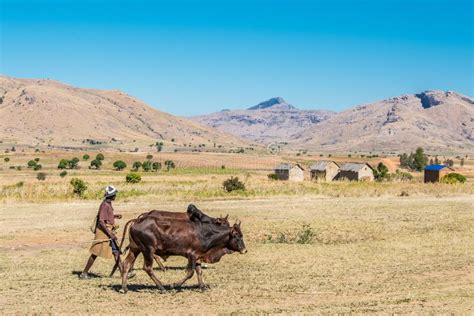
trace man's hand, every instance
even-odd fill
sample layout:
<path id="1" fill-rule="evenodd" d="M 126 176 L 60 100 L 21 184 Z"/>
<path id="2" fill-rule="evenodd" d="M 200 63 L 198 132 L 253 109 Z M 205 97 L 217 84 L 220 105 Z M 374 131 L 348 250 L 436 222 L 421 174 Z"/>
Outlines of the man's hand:
<path id="1" fill-rule="evenodd" d="M 117 241 L 117 236 L 116 235 L 112 233 L 110 238 L 115 241 Z"/>
<path id="2" fill-rule="evenodd" d="M 116 218 L 119 219 L 123 218 L 122 217 L 122 215 L 121 214 L 117 214 L 113 216 Z"/>

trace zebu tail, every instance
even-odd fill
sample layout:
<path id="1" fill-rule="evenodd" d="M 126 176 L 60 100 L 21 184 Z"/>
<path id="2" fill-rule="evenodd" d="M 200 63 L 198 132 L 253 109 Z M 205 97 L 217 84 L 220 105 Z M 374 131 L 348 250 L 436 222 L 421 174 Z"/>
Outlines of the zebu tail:
<path id="1" fill-rule="evenodd" d="M 124 228 L 123 236 L 122 237 L 119 247 L 120 251 L 122 249 L 123 245 L 126 235 L 129 230 L 128 226 L 131 224 L 136 222 L 138 220 L 136 219 L 132 219 L 127 222 Z M 124 250 L 124 251 L 125 252 L 127 249 Z"/>

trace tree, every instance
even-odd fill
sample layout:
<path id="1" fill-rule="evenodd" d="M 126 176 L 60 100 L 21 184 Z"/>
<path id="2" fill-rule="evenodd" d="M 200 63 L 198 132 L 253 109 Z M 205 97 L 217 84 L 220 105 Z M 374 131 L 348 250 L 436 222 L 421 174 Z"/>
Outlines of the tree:
<path id="1" fill-rule="evenodd" d="M 113 165 L 114 168 L 119 171 L 124 169 L 128 166 L 127 165 L 124 161 L 120 160 L 118 160 L 114 162 Z"/>
<path id="2" fill-rule="evenodd" d="M 152 162 L 148 160 L 142 163 L 142 167 L 145 172 L 151 171 L 152 169 Z"/>
<path id="3" fill-rule="evenodd" d="M 428 160 L 427 156 L 424 154 L 424 150 L 420 147 L 418 147 L 413 157 L 413 165 L 414 169 L 418 171 L 422 171 L 427 164 Z"/>
<path id="4" fill-rule="evenodd" d="M 171 160 L 166 160 L 165 163 L 164 163 L 167 168 L 168 173 L 171 170 L 169 169 L 175 168 L 175 163 Z"/>
<path id="5" fill-rule="evenodd" d="M 68 167 L 71 169 L 76 169 L 78 167 L 79 159 L 76 157 L 74 157 L 74 158 L 68 161 Z"/>
<path id="6" fill-rule="evenodd" d="M 161 169 L 161 167 L 162 167 L 160 162 L 153 162 L 152 165 L 152 169 L 155 171 L 157 171 Z"/>
<path id="7" fill-rule="evenodd" d="M 129 183 L 137 183 L 141 181 L 141 177 L 140 174 L 132 172 L 126 175 L 126 182 Z"/>
<path id="8" fill-rule="evenodd" d="M 387 167 L 386 167 L 381 161 L 374 170 L 374 176 L 377 181 L 382 181 L 388 177 L 389 171 Z"/>
<path id="9" fill-rule="evenodd" d="M 85 159 L 85 161 L 89 160 L 90 156 L 88 154 L 84 154 L 82 157 L 84 161 Z"/>
<path id="10" fill-rule="evenodd" d="M 103 154 L 102 153 L 98 153 L 100 154 L 97 154 L 95 159 L 98 160 L 103 161 L 105 158 Z"/>
<path id="11" fill-rule="evenodd" d="M 78 178 L 74 178 L 72 179 L 71 179 L 70 183 L 73 187 L 73 193 L 77 195 L 78 197 L 82 197 L 85 192 L 87 189 L 87 184 L 82 180 Z"/>
<path id="12" fill-rule="evenodd" d="M 68 164 L 68 160 L 64 159 L 61 159 L 58 165 L 58 169 L 65 169 L 67 168 L 69 163 Z"/>
<path id="13" fill-rule="evenodd" d="M 132 166 L 134 171 L 138 171 L 140 169 L 142 165 L 142 163 L 138 161 L 135 161 Z"/>
<path id="14" fill-rule="evenodd" d="M 155 147 L 156 145 L 157 151 L 157 152 L 161 152 L 162 151 L 163 143 L 164 142 L 156 142 Z"/>
<path id="15" fill-rule="evenodd" d="M 100 169 L 100 168 L 102 164 L 101 160 L 95 159 L 93 160 L 92 160 L 90 164 L 90 168 Z"/>

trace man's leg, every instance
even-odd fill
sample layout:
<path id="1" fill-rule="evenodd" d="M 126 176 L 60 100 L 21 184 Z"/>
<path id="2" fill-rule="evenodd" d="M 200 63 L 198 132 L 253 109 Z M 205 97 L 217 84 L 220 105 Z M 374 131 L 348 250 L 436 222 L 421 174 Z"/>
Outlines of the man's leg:
<path id="1" fill-rule="evenodd" d="M 87 279 L 89 278 L 88 273 L 94 262 L 97 257 L 96 255 L 92 254 L 91 254 L 82 273 L 81 273 L 79 277 L 82 279 Z"/>

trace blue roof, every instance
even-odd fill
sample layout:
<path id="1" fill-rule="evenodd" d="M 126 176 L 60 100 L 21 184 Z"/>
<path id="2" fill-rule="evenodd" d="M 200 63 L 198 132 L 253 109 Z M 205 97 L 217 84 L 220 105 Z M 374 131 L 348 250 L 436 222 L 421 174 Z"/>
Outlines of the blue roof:
<path id="1" fill-rule="evenodd" d="M 448 167 L 444 165 L 435 164 L 431 164 L 433 165 L 429 165 L 425 167 L 425 170 L 428 170 L 437 171 L 441 170 Z"/>

